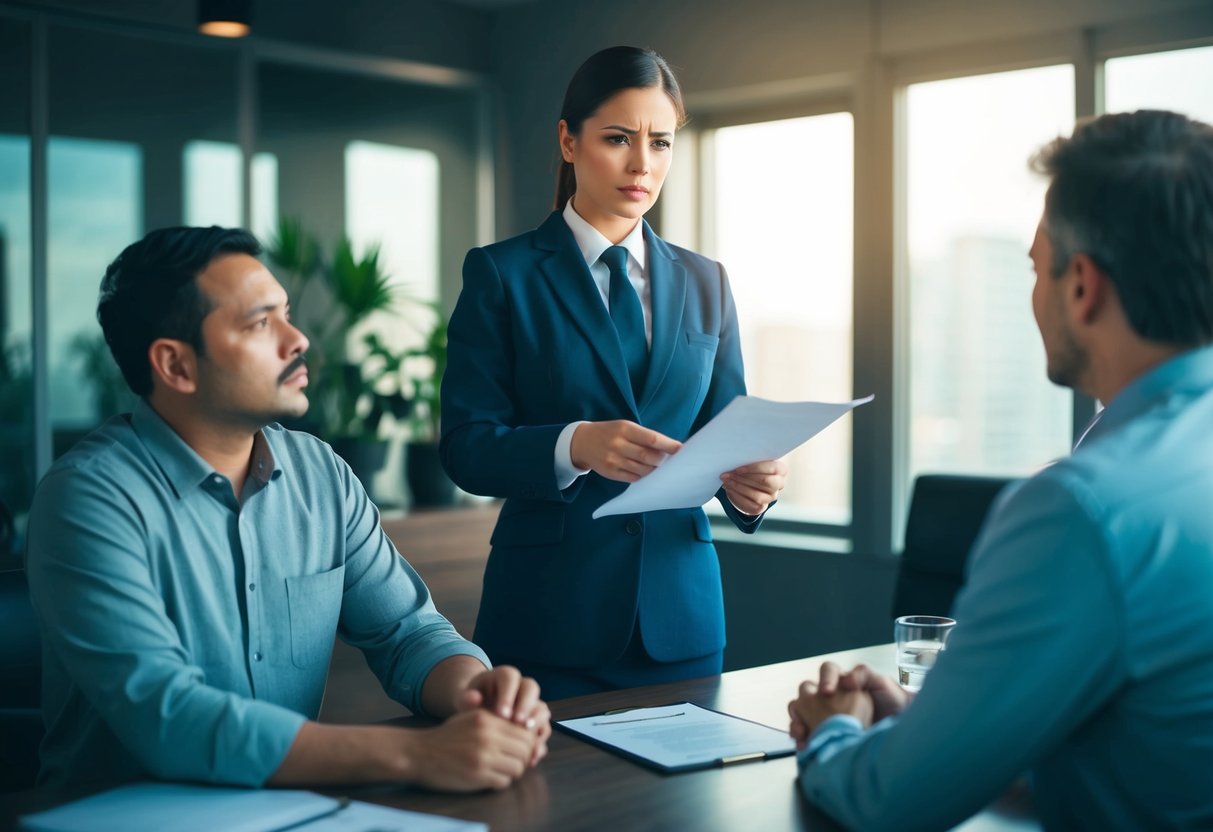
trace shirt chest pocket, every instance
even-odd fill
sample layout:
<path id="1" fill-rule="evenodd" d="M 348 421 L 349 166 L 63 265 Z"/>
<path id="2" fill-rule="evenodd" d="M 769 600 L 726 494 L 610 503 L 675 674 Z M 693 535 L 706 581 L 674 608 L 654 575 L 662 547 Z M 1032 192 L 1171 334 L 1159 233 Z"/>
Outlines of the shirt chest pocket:
<path id="1" fill-rule="evenodd" d="M 344 565 L 326 572 L 286 578 L 288 609 L 291 638 L 292 660 L 298 668 L 307 668 L 321 661 L 327 662 L 331 655 L 340 613 L 344 586 Z"/>

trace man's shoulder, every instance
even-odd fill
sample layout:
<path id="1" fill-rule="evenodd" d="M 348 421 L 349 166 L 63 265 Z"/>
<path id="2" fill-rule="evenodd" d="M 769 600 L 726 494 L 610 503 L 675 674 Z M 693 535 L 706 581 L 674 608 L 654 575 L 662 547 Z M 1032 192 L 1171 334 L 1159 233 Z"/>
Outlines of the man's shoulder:
<path id="1" fill-rule="evenodd" d="M 1189 402 L 1181 406 L 1162 406 L 1156 407 L 1079 446 L 1073 454 L 1052 466 L 1040 475 L 1071 491 L 1089 495 L 1109 510 L 1150 505 L 1166 494 L 1187 493 L 1213 498 L 1213 467 L 1207 463 L 1213 456 L 1213 433 L 1208 427 L 1213 421 L 1213 398 L 1212 394 L 1197 402 Z"/>
<path id="2" fill-rule="evenodd" d="M 272 423 L 262 428 L 266 440 L 276 459 L 288 462 L 294 475 L 303 477 L 320 476 L 328 478 L 333 476 L 346 464 L 327 442 L 306 431 L 289 428 L 277 423 Z"/>
<path id="3" fill-rule="evenodd" d="M 152 461 L 143 450 L 131 422 L 131 414 L 121 414 L 112 417 L 81 439 L 53 463 L 43 480 L 58 478 L 87 479 L 120 479 L 132 472 L 145 468 Z"/>

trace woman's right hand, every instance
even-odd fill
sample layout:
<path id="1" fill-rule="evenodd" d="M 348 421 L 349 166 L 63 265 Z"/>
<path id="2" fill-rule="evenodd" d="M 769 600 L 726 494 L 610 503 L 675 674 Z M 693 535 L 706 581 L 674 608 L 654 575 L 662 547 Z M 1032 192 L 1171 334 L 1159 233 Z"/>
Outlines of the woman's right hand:
<path id="1" fill-rule="evenodd" d="M 681 443 L 629 420 L 608 421 L 582 423 L 574 432 L 570 447 L 571 462 L 579 469 L 589 469 L 608 479 L 631 483 L 647 475 L 672 454 L 681 449 Z"/>

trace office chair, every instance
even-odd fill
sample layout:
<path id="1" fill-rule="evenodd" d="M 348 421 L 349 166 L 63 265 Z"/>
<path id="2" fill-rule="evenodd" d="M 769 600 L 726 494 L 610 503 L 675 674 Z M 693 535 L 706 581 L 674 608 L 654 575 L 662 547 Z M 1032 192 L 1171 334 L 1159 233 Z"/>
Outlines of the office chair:
<path id="1" fill-rule="evenodd" d="M 39 767 L 38 750 L 44 731 L 40 707 L 41 665 L 41 645 L 24 571 L 20 569 L 0 570 L 0 679 L 4 680 L 0 687 L 0 793 L 33 787 Z"/>
<path id="2" fill-rule="evenodd" d="M 904 547 L 892 607 L 892 616 L 913 615 L 932 615 L 949 616 L 955 596 L 963 583 L 966 559 L 993 502 L 1003 488 L 1014 480 L 1006 478 L 948 475 L 921 475 L 915 481 L 906 527 Z"/>

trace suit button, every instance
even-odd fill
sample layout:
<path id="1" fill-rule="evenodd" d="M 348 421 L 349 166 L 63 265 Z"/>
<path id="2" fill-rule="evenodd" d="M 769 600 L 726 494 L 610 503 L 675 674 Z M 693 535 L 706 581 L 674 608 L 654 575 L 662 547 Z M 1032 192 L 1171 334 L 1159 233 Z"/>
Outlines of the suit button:
<path id="1" fill-rule="evenodd" d="M 642 525 L 640 521 L 636 519 L 629 519 L 625 525 L 625 532 L 630 535 L 635 535 L 639 534 L 642 528 Z"/>

